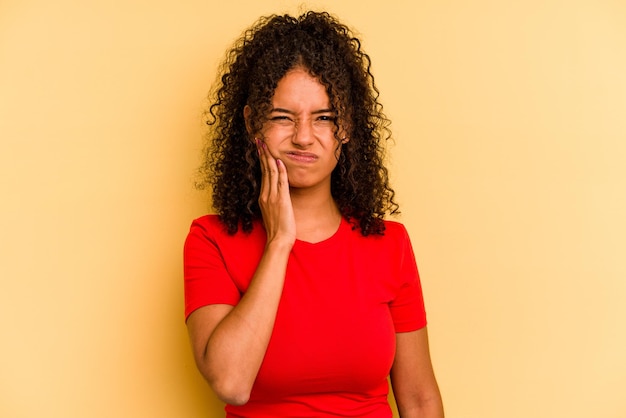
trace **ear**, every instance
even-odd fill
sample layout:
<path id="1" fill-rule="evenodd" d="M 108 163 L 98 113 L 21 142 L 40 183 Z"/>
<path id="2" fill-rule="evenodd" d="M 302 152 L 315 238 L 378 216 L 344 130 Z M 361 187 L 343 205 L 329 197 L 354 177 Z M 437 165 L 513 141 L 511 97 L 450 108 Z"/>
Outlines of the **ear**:
<path id="1" fill-rule="evenodd" d="M 338 132 L 341 144 L 346 144 L 350 140 L 348 136 L 348 129 L 344 128 L 340 128 L 340 131 Z"/>
<path id="2" fill-rule="evenodd" d="M 349 137 L 349 133 L 351 132 L 350 125 L 345 122 L 347 121 L 344 120 L 340 122 L 339 126 L 338 137 L 342 139 L 340 139 L 341 144 L 345 144 L 349 142 L 350 138 Z"/>

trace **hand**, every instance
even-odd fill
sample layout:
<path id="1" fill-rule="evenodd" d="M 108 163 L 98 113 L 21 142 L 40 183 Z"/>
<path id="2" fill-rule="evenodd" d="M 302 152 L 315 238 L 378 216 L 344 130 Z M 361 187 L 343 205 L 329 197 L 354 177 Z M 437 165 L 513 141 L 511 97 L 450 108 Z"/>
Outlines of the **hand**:
<path id="1" fill-rule="evenodd" d="M 265 143 L 257 138 L 255 139 L 258 151 L 262 176 L 259 202 L 264 224 L 267 234 L 267 243 L 276 242 L 286 244 L 290 249 L 293 245 L 296 237 L 296 229 L 292 203 L 290 197 L 288 177 L 286 167 L 282 161 L 273 157 L 269 151 Z"/>

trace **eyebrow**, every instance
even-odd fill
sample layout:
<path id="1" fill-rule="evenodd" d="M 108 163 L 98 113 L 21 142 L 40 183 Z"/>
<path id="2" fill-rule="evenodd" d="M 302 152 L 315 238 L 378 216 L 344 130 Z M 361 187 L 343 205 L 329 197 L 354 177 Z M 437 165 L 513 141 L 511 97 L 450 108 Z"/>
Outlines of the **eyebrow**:
<path id="1" fill-rule="evenodd" d="M 281 113 L 286 113 L 292 115 L 296 113 L 290 110 L 281 108 L 274 108 L 272 109 L 271 109 L 270 113 L 276 112 Z M 332 109 L 322 109 L 314 111 L 311 113 L 314 114 L 334 113 L 336 112 Z"/>

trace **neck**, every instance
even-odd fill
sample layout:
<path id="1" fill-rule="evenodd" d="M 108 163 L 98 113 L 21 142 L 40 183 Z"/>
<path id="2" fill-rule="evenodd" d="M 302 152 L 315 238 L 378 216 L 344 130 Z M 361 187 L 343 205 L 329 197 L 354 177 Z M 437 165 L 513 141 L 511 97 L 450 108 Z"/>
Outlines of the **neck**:
<path id="1" fill-rule="evenodd" d="M 299 189 L 291 189 L 290 191 L 296 224 L 297 236 L 298 239 L 309 242 L 318 242 L 328 238 L 334 234 L 337 230 L 341 221 L 341 214 L 336 204 L 329 191 L 306 191 Z"/>

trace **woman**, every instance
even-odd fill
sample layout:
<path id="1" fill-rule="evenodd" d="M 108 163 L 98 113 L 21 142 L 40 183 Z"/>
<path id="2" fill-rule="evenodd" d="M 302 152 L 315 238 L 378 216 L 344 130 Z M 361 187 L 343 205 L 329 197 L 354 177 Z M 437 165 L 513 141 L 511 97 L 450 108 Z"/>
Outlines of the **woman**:
<path id="1" fill-rule="evenodd" d="M 197 367 L 226 406 L 227 417 L 388 417 L 392 415 L 387 399 L 389 375 L 401 417 L 443 417 L 442 406 L 429 355 L 424 308 L 417 269 L 407 233 L 402 225 L 382 218 L 398 210 L 383 162 L 382 140 L 387 139 L 387 123 L 377 99 L 378 92 L 369 69 L 370 60 L 350 31 L 327 13 L 309 12 L 299 17 L 273 16 L 259 20 L 229 53 L 210 111 L 212 130 L 204 168 L 205 184 L 212 187 L 215 214 L 194 220 L 185 245 L 185 290 L 187 323 Z"/>

